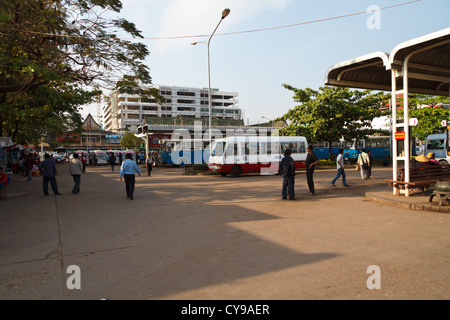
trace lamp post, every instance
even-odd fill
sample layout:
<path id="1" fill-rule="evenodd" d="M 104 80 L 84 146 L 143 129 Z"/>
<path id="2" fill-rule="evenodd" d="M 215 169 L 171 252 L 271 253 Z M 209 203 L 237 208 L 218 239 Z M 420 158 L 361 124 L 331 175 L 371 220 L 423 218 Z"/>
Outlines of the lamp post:
<path id="1" fill-rule="evenodd" d="M 209 148 L 210 154 L 211 156 L 212 146 L 212 104 L 211 91 L 211 87 L 210 54 L 210 44 L 211 40 L 222 21 L 225 18 L 229 15 L 230 11 L 231 10 L 227 8 L 222 11 L 222 15 L 220 20 L 207 42 L 208 60 L 208 91 L 209 113 Z M 198 42 L 192 41 L 191 43 L 192 45 L 196 45 L 198 43 L 205 43 L 203 42 Z"/>
<path id="2" fill-rule="evenodd" d="M 263 116 L 260 117 L 267 120 L 269 120 L 269 124 L 271 124 L 272 129 L 274 127 L 274 123 L 273 120 L 270 119 Z"/>

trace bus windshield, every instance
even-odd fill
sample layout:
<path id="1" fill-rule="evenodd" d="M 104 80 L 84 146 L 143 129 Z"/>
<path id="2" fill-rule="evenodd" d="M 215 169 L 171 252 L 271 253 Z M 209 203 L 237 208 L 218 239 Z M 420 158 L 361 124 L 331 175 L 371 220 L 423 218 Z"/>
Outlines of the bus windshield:
<path id="1" fill-rule="evenodd" d="M 219 156 L 219 157 L 224 155 L 225 145 L 227 143 L 223 142 L 217 142 L 213 144 L 212 156 L 215 157 L 215 156 Z"/>

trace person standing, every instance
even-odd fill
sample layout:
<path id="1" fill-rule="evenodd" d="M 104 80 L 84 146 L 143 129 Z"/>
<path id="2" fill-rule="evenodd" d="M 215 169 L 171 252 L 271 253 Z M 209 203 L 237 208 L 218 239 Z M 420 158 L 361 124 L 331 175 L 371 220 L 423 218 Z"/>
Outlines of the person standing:
<path id="1" fill-rule="evenodd" d="M 145 165 L 147 169 L 148 175 L 149 176 L 151 176 L 151 173 L 153 165 L 153 160 L 152 153 L 149 153 L 146 159 Z"/>
<path id="2" fill-rule="evenodd" d="M 371 179 L 372 169 L 373 163 L 374 163 L 373 159 L 374 159 L 373 155 L 371 154 L 371 150 L 368 150 L 367 152 L 369 159 L 369 168 L 367 174 L 367 178 L 370 179 Z"/>
<path id="3" fill-rule="evenodd" d="M 344 159 L 343 155 L 344 149 L 340 148 L 339 151 L 339 155 L 338 155 L 336 160 L 337 166 L 337 173 L 336 177 L 332 180 L 331 185 L 332 187 L 336 187 L 335 183 L 340 176 L 342 176 L 342 181 L 344 186 L 346 187 L 350 186 L 346 183 L 346 177 L 344 165 Z"/>
<path id="4" fill-rule="evenodd" d="M 116 158 L 113 152 L 111 152 L 109 158 L 109 160 L 108 160 L 112 170 L 112 172 L 114 172 L 115 162 L 116 162 Z"/>
<path id="5" fill-rule="evenodd" d="M 119 156 L 119 164 L 121 167 L 123 159 L 123 155 L 122 152 L 120 152 L 118 158 Z"/>
<path id="6" fill-rule="evenodd" d="M 293 159 L 291 156 L 292 152 L 289 148 L 284 151 L 284 157 L 280 164 L 280 173 L 283 177 L 282 192 L 282 198 L 283 200 L 287 199 L 287 195 L 289 194 L 289 200 L 295 200 L 295 192 L 294 188 L 295 182 L 295 164 Z"/>
<path id="7" fill-rule="evenodd" d="M 140 177 L 140 170 L 136 162 L 132 161 L 132 157 L 131 153 L 127 153 L 126 155 L 126 159 L 122 164 L 120 172 L 120 180 L 121 182 L 124 177 L 126 188 L 127 197 L 131 200 L 133 200 L 134 189 L 135 185 L 135 171 Z"/>
<path id="8" fill-rule="evenodd" d="M 27 182 L 28 181 L 32 181 L 32 173 L 33 167 L 36 163 L 36 162 L 33 157 L 31 153 L 29 153 L 26 158 L 25 163 L 25 168 L 28 178 Z"/>
<path id="9" fill-rule="evenodd" d="M 72 194 L 76 194 L 80 193 L 80 189 L 81 175 L 83 171 L 83 164 L 78 158 L 78 154 L 74 153 L 72 158 L 69 163 L 69 171 L 73 178 L 74 182 L 74 186 L 72 190 Z"/>
<path id="10" fill-rule="evenodd" d="M 361 175 L 361 180 L 367 180 L 368 176 L 368 171 L 370 167 L 370 160 L 368 154 L 366 153 L 366 149 L 362 149 L 362 151 L 359 155 L 357 161 L 358 165 L 360 169 Z"/>
<path id="11" fill-rule="evenodd" d="M 38 165 L 39 170 L 43 171 L 43 189 L 44 195 L 48 196 L 49 195 L 48 188 L 48 183 L 50 182 L 52 190 L 55 195 L 61 195 L 58 190 L 56 179 L 57 171 L 56 164 L 55 160 L 51 158 L 49 154 L 46 153 L 44 157 L 46 159 L 41 163 Z"/>
<path id="12" fill-rule="evenodd" d="M 306 171 L 307 181 L 310 193 L 308 194 L 311 196 L 315 195 L 315 189 L 314 184 L 313 177 L 315 166 L 315 165 L 319 163 L 320 161 L 316 154 L 313 151 L 312 147 L 308 145 L 307 150 L 308 154 L 306 158 Z"/>

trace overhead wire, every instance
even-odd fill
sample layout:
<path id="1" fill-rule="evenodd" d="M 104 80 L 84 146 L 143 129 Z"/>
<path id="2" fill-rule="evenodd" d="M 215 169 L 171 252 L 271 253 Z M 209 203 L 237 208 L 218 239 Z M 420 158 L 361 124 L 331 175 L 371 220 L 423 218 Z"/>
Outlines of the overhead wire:
<path id="1" fill-rule="evenodd" d="M 218 36 L 234 35 L 239 34 L 251 33 L 275 30 L 279 29 L 290 28 L 305 25 L 334 20 L 355 16 L 365 14 L 367 14 L 367 10 L 358 12 L 341 15 L 325 18 L 307 21 L 291 24 L 272 27 L 262 28 L 249 30 L 237 31 L 233 32 L 221 33 L 215 34 Z M 195 38 L 210 37 L 209 33 L 208 35 L 192 35 L 180 36 L 158 37 L 141 37 L 137 38 L 109 37 L 98 37 L 94 38 L 95 39 L 104 39 L 127 40 L 169 40 L 182 39 Z M 52 36 L 71 37 L 78 38 L 94 39 L 89 37 L 77 35 L 59 34 L 47 33 L 34 31 L 24 30 L 13 28 L 16 31 L 28 33 Z M 409 5 L 415 3 L 423 1 L 421 0 L 415 0 L 411 1 L 405 2 L 398 4 L 392 5 L 379 8 L 379 11 L 391 9 L 397 7 Z"/>

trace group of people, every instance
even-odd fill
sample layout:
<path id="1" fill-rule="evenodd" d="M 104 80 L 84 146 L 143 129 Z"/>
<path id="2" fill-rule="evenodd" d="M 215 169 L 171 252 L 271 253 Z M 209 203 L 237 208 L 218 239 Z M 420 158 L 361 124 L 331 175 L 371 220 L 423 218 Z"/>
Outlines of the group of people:
<path id="1" fill-rule="evenodd" d="M 55 195 L 61 195 L 58 189 L 56 178 L 58 173 L 57 170 L 56 162 L 49 154 L 45 154 L 43 162 L 39 164 L 38 169 L 42 172 L 43 182 L 43 193 L 47 196 L 49 195 L 48 184 L 50 183 L 52 190 Z M 127 198 L 133 200 L 135 181 L 135 176 L 136 172 L 140 176 L 141 173 L 137 161 L 132 161 L 132 153 L 127 153 L 125 161 L 121 163 L 120 176 L 120 181 L 125 180 Z M 71 192 L 74 194 L 80 193 L 81 176 L 84 171 L 84 164 L 79 158 L 78 154 L 75 152 L 69 162 L 69 172 L 75 182 Z M 153 152 L 148 154 L 145 163 L 148 176 L 151 176 L 154 161 Z M 109 157 L 109 162 L 113 172 L 116 158 L 115 160 L 115 155 L 112 153 Z M 35 164 L 34 160 L 31 164 Z"/>
<path id="2" fill-rule="evenodd" d="M 291 157 L 292 151 L 289 149 L 285 149 L 284 156 L 280 164 L 280 173 L 283 179 L 282 188 L 282 199 L 295 200 L 295 164 L 293 158 Z M 309 191 L 309 195 L 311 196 L 315 195 L 314 179 L 313 178 L 315 167 L 320 161 L 313 151 L 313 147 L 309 146 L 307 148 L 307 156 L 305 161 L 306 167 L 306 175 Z M 361 153 L 359 154 L 357 162 L 357 168 L 361 173 L 361 179 L 364 180 L 370 179 L 371 175 L 371 170 L 373 162 L 373 157 L 370 151 L 363 149 Z M 346 176 L 344 164 L 344 149 L 339 149 L 339 154 L 336 159 L 337 173 L 331 182 L 331 187 L 336 187 L 336 181 L 342 176 L 342 182 L 344 187 L 349 187 L 346 181 Z"/>
<path id="3" fill-rule="evenodd" d="M 432 152 L 430 152 L 426 155 L 422 154 L 416 157 L 414 160 L 413 166 L 415 167 L 432 166 L 440 165 L 439 161 L 435 159 L 435 154 Z"/>
<path id="4" fill-rule="evenodd" d="M 295 200 L 295 163 L 292 157 L 291 158 L 292 150 L 287 148 L 284 153 L 284 157 L 280 164 L 280 174 L 283 178 L 282 191 L 282 199 L 284 200 L 288 199 L 291 200 Z M 306 172 L 307 182 L 309 190 L 309 195 L 311 196 L 315 195 L 315 189 L 313 177 L 315 167 L 320 161 L 316 154 L 313 151 L 312 147 L 308 145 L 307 150 L 307 156 L 305 161 L 306 167 Z"/>

